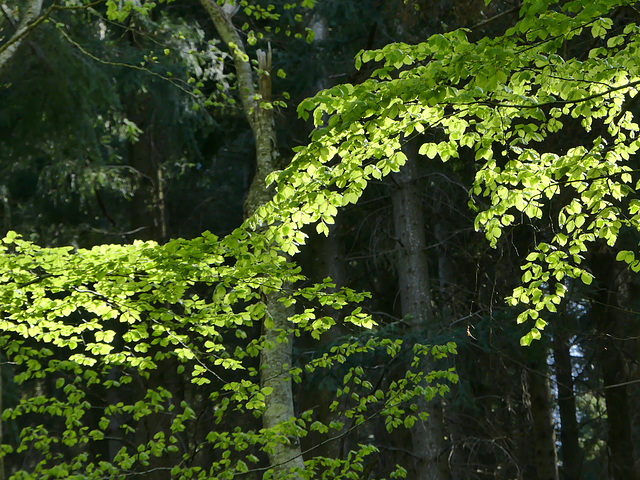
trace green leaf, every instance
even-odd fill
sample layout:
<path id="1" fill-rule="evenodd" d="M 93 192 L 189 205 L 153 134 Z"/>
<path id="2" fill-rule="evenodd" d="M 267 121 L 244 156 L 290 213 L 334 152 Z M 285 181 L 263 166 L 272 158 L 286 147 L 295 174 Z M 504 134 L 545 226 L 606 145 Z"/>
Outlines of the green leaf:
<path id="1" fill-rule="evenodd" d="M 520 345 L 523 346 L 530 346 L 533 340 L 533 336 L 531 332 L 531 331 L 521 337 L 520 341 Z"/>
<path id="2" fill-rule="evenodd" d="M 437 144 L 433 143 L 426 143 L 422 145 L 421 145 L 419 149 L 419 154 L 421 155 L 425 155 L 429 158 L 431 159 L 435 158 L 438 154 L 438 148 Z"/>

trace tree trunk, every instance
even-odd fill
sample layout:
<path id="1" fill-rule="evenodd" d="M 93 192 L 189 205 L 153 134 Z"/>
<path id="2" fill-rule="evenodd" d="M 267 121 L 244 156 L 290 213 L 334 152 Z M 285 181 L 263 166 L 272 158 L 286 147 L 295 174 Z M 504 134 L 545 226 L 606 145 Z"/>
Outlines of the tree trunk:
<path id="1" fill-rule="evenodd" d="M 398 245 L 397 261 L 399 288 L 402 315 L 408 317 L 415 330 L 421 331 L 433 317 L 432 312 L 426 246 L 424 221 L 423 217 L 420 192 L 417 186 L 417 147 L 415 142 L 410 142 L 404 149 L 407 159 L 406 164 L 392 178 L 397 185 L 392 195 L 395 234 Z"/>
<path id="2" fill-rule="evenodd" d="M 637 480 L 638 476 L 635 470 L 635 452 L 633 437 L 628 387 L 622 384 L 628 380 L 628 367 L 627 362 L 615 341 L 606 341 L 601 362 L 605 392 L 605 400 L 607 412 L 608 445 L 609 463 L 609 469 L 612 480 Z"/>
<path id="3" fill-rule="evenodd" d="M 444 213 L 440 211 L 433 212 L 437 217 L 436 221 L 432 224 L 433 228 L 433 233 L 438 245 L 437 249 L 438 261 L 438 275 L 441 306 L 440 310 L 443 321 L 448 322 L 456 318 L 456 312 L 453 291 L 454 284 L 452 263 L 447 250 L 448 230 L 445 224 Z M 441 206 L 438 210 L 442 210 Z"/>
<path id="4" fill-rule="evenodd" d="M 156 131 L 153 121 L 153 115 L 149 113 L 144 105 L 145 99 L 138 100 L 132 99 L 132 105 L 138 104 L 138 111 L 130 117 L 142 130 L 140 137 L 129 144 L 129 163 L 135 170 L 139 178 L 138 188 L 135 192 L 130 204 L 130 215 L 131 229 L 135 238 L 146 240 L 166 241 L 167 237 L 164 191 L 161 163 L 161 153 L 162 148 L 156 145 L 157 138 Z"/>
<path id="5" fill-rule="evenodd" d="M 553 353 L 558 393 L 558 406 L 560 417 L 560 431 L 562 468 L 561 472 L 563 480 L 577 480 L 581 479 L 582 461 L 582 454 L 579 444 L 574 387 L 569 339 L 557 332 L 554 336 L 554 344 Z"/>
<path id="6" fill-rule="evenodd" d="M 417 185 L 418 174 L 417 163 L 417 144 L 411 141 L 404 149 L 408 161 L 392 178 L 397 185 L 392 195 L 395 235 L 398 246 L 397 263 L 399 288 L 402 316 L 411 324 L 411 330 L 419 334 L 424 331 L 429 322 L 433 320 L 426 248 L 425 231 L 420 192 Z M 417 403 L 420 409 L 430 414 L 425 421 L 418 421 L 411 431 L 416 479 L 425 480 L 442 480 L 447 478 L 446 459 L 444 452 L 443 419 L 441 402 L 435 399 L 428 404 L 423 401 Z M 423 370 L 428 369 L 428 365 L 422 365 Z"/>
<path id="7" fill-rule="evenodd" d="M 336 389 L 333 382 L 317 382 L 310 388 L 301 388 L 299 396 L 300 412 L 313 409 L 316 417 L 326 425 L 335 422 L 341 422 L 345 425 L 340 432 L 332 434 L 332 436 L 345 435 L 327 442 L 327 434 L 312 431 L 303 439 L 303 449 L 313 448 L 314 456 L 338 459 L 345 459 L 352 446 L 352 438 L 346 431 L 350 422 L 345 416 L 341 408 L 331 411 L 330 406 L 336 398 Z M 342 213 L 338 212 L 335 218 L 335 223 L 328 225 L 329 230 L 328 235 L 312 232 L 305 248 L 308 257 L 310 280 L 319 283 L 329 277 L 336 286 L 333 291 L 346 285 L 345 252 L 341 233 L 342 227 Z M 314 90 L 309 95 L 313 95 L 329 86 L 323 53 L 329 30 L 327 19 L 318 12 L 311 18 L 310 27 L 314 34 L 312 45 L 312 55 L 319 68 Z M 335 325 L 321 336 L 318 342 L 309 337 L 295 340 L 298 348 L 313 349 L 324 349 L 348 333 L 343 321 L 344 315 L 343 310 L 336 310 L 331 307 L 322 307 L 322 314 L 333 318 Z M 363 432 L 367 427 L 363 424 L 358 433 Z"/>
<path id="8" fill-rule="evenodd" d="M 41 12 L 43 0 L 26 0 L 23 16 L 17 29 L 8 41 L 4 45 L 0 46 L 0 78 L 7 67 L 9 62 L 30 32 L 32 27 L 32 23 L 37 19 Z"/>
<path id="9" fill-rule="evenodd" d="M 629 361 L 634 358 L 634 340 L 633 323 L 627 312 L 630 307 L 630 273 L 626 266 L 615 261 L 613 252 L 608 251 L 594 255 L 593 270 L 600 287 L 593 307 L 600 336 L 599 357 L 603 380 L 607 415 L 609 473 L 611 480 L 638 480 L 639 477 L 635 467 L 635 450 L 632 430 L 633 426 L 629 394 Z"/>
<path id="10" fill-rule="evenodd" d="M 253 131 L 256 147 L 256 173 L 248 192 L 245 204 L 245 214 L 248 218 L 261 206 L 271 199 L 274 192 L 266 187 L 266 176 L 275 169 L 275 161 L 277 157 L 277 143 L 272 109 L 261 108 L 260 101 L 269 102 L 271 94 L 271 52 L 258 52 L 258 67 L 263 73 L 258 80 L 259 90 L 256 95 L 252 70 L 243 42 L 233 24 L 231 16 L 234 4 L 229 2 L 221 6 L 214 0 L 200 0 L 209 14 L 222 40 L 230 47 L 236 69 L 238 88 L 245 114 Z M 266 408 L 262 418 L 264 428 L 273 428 L 295 416 L 291 380 L 288 374 L 292 357 L 292 335 L 289 333 L 283 336 L 279 333 L 290 330 L 288 319 L 291 313 L 277 301 L 278 296 L 274 293 L 267 296 L 267 309 L 270 321 L 263 324 L 265 345 L 260 354 L 260 378 L 262 386 L 272 388 L 272 394 L 265 397 Z M 304 470 L 304 466 L 299 441 L 295 438 L 287 443 L 278 443 L 269 455 L 269 461 L 276 479 L 283 477 L 292 469 Z M 294 480 L 299 477 L 295 476 L 290 478 Z"/>
<path id="11" fill-rule="evenodd" d="M 330 277 L 337 288 L 345 286 L 346 280 L 346 271 L 344 261 L 344 246 L 340 238 L 341 222 L 342 216 L 340 211 L 335 218 L 335 223 L 328 226 L 329 230 L 328 235 L 318 234 L 314 235 L 310 243 L 314 243 L 312 251 L 314 256 L 312 260 L 316 279 L 319 283 L 325 278 Z M 310 29 L 314 32 L 313 43 L 316 61 L 320 64 L 320 75 L 316 82 L 314 94 L 329 87 L 324 61 L 322 56 L 317 53 L 323 48 L 323 43 L 328 40 L 329 25 L 326 18 L 317 14 L 312 18 Z M 322 342 L 330 343 L 346 333 L 341 322 L 343 313 L 327 307 L 323 313 L 328 316 L 332 316 L 336 322 L 336 326 L 322 336 Z"/>
<path id="12" fill-rule="evenodd" d="M 533 454 L 535 461 L 538 480 L 559 480 L 558 461 L 556 446 L 556 439 L 553 421 L 553 404 L 551 396 L 549 379 L 547 375 L 546 360 L 545 365 L 539 370 L 527 369 L 527 382 L 531 403 L 530 408 L 531 412 L 533 436 L 532 440 Z"/>

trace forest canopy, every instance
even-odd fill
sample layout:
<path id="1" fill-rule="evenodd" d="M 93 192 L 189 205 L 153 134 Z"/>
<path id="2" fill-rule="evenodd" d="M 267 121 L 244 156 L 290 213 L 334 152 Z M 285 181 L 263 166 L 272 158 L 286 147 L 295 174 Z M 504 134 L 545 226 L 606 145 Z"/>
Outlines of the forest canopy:
<path id="1" fill-rule="evenodd" d="M 638 479 L 636 453 L 637 316 L 633 292 L 637 285 L 640 207 L 636 161 L 640 30 L 635 0 L 487 2 L 369 2 L 179 2 L 31 0 L 0 5 L 0 140 L 4 237 L 0 246 L 2 378 L 2 478 L 275 478 L 580 478 Z M 527 437 L 534 438 L 534 455 L 525 453 Z"/>

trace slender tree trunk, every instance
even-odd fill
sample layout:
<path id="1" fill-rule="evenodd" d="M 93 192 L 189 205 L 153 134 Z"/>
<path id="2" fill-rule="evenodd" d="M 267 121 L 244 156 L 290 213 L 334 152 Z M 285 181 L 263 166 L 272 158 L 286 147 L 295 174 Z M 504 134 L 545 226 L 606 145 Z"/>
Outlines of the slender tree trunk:
<path id="1" fill-rule="evenodd" d="M 266 187 L 266 176 L 275 169 L 277 154 L 277 143 L 272 109 L 261 108 L 260 101 L 270 102 L 271 92 L 271 53 L 258 51 L 258 67 L 263 73 L 258 80 L 260 90 L 255 92 L 253 72 L 242 41 L 232 22 L 232 13 L 235 5 L 229 2 L 221 6 L 214 0 L 200 0 L 209 14 L 222 40 L 230 47 L 236 69 L 238 88 L 244 111 L 253 131 L 256 147 L 256 173 L 249 190 L 245 204 L 245 215 L 250 216 L 262 205 L 271 199 L 274 192 Z M 266 408 L 263 417 L 263 427 L 273 428 L 295 416 L 291 380 L 289 374 L 292 358 L 292 335 L 289 333 L 284 336 L 280 333 L 290 331 L 288 320 L 290 312 L 277 301 L 277 295 L 271 293 L 267 298 L 267 309 L 270 321 L 263 324 L 265 345 L 260 354 L 260 377 L 262 386 L 272 388 L 272 394 L 265 397 Z M 291 469 L 303 470 L 304 466 L 299 441 L 294 439 L 286 443 L 278 443 L 268 455 L 276 479 L 286 476 Z M 293 480 L 300 477 L 288 477 Z"/>
<path id="2" fill-rule="evenodd" d="M 545 361 L 543 368 L 536 370 L 531 369 L 527 370 L 527 381 L 531 404 L 531 411 L 533 436 L 532 440 L 533 456 L 535 461 L 538 480 L 559 480 L 558 461 L 556 446 L 556 439 L 553 421 L 553 405 L 548 374 Z"/>
<path id="3" fill-rule="evenodd" d="M 128 162 L 138 176 L 138 185 L 130 204 L 130 220 L 134 238 L 146 240 L 166 241 L 167 236 L 163 178 L 161 164 L 165 141 L 156 121 L 156 113 L 157 109 L 151 96 L 141 92 L 134 92 L 129 97 L 127 115 L 139 129 L 139 134 L 128 142 Z M 138 34 L 132 30 L 127 33 L 127 38 L 133 48 L 139 43 Z"/>
<path id="4" fill-rule="evenodd" d="M 436 214 L 438 219 L 433 223 L 433 230 L 434 236 L 438 244 L 437 250 L 438 260 L 438 275 L 441 305 L 441 313 L 442 319 L 446 322 L 455 318 L 455 304 L 453 292 L 453 288 L 454 284 L 452 263 L 448 253 L 447 245 L 448 237 L 448 231 L 445 222 L 443 213 L 439 210 Z"/>
<path id="5" fill-rule="evenodd" d="M 557 333 L 554 337 L 554 343 L 553 352 L 556 378 L 558 387 L 558 406 L 560 418 L 560 431 L 562 468 L 561 472 L 563 480 L 577 480 L 581 479 L 582 461 L 582 453 L 579 445 L 578 436 L 579 432 L 576 414 L 576 407 L 569 340 L 562 333 Z"/>
<path id="6" fill-rule="evenodd" d="M 329 232 L 328 236 L 320 235 L 315 239 L 315 248 L 313 252 L 314 256 L 313 261 L 316 281 L 320 282 L 329 276 L 336 287 L 334 290 L 345 286 L 347 273 L 346 273 L 344 261 L 345 256 L 343 243 L 339 233 L 342 225 L 342 218 L 339 212 L 333 225 L 329 225 Z M 349 332 L 343 324 L 344 312 L 340 310 L 335 310 L 329 307 L 323 308 L 323 314 L 332 317 L 337 324 L 321 337 L 322 346 L 334 342 Z"/>
<path id="7" fill-rule="evenodd" d="M 411 329 L 417 333 L 423 332 L 429 322 L 433 320 L 426 248 L 425 230 L 420 192 L 417 185 L 418 176 L 417 161 L 417 145 L 411 141 L 404 150 L 408 160 L 400 171 L 392 176 L 396 186 L 392 196 L 395 233 L 398 244 L 397 266 L 402 316 L 407 318 L 411 325 Z M 436 399 L 429 403 L 419 402 L 420 409 L 429 413 L 429 417 L 423 421 L 418 421 L 411 431 L 416 479 L 425 480 L 442 480 L 447 478 L 446 459 L 444 452 L 443 417 L 441 403 Z M 428 364 L 421 367 L 426 370 Z"/>
<path id="8" fill-rule="evenodd" d="M 317 280 L 321 281 L 329 276 L 338 288 L 344 286 L 346 281 L 346 273 L 344 261 L 344 248 L 339 234 L 342 216 L 339 211 L 335 219 L 335 223 L 329 226 L 329 235 L 318 234 L 314 236 L 314 254 L 313 263 Z M 311 28 L 314 33 L 313 44 L 315 53 L 315 57 L 320 66 L 320 74 L 315 86 L 314 94 L 329 87 L 323 56 L 317 54 L 323 49 L 323 42 L 328 41 L 329 26 L 326 18 L 317 14 L 312 19 Z M 322 341 L 329 342 L 335 340 L 346 332 L 341 328 L 341 312 L 326 308 L 325 314 L 334 317 L 337 328 L 333 328 L 322 337 Z"/>
<path id="9" fill-rule="evenodd" d="M 135 170 L 138 177 L 138 187 L 129 205 L 129 216 L 132 238 L 143 240 L 166 241 L 167 237 L 161 161 L 163 140 L 155 120 L 155 109 L 149 95 L 131 95 L 129 102 L 128 117 L 140 128 L 141 132 L 138 138 L 130 140 L 128 146 L 128 164 Z M 164 359 L 159 362 L 158 368 L 150 371 L 147 378 L 141 377 L 137 394 L 142 398 L 146 395 L 147 388 L 154 389 L 162 386 L 170 391 L 173 396 L 177 395 L 179 390 L 178 379 L 174 373 L 176 369 L 175 359 Z M 154 412 L 142 418 L 136 428 L 135 436 L 137 444 L 145 444 L 152 440 L 157 433 L 170 431 L 170 420 L 168 416 L 158 412 Z M 166 478 L 166 473 L 172 466 L 180 462 L 180 454 L 166 452 L 161 456 L 154 459 L 149 472 L 145 473 L 147 480 L 162 480 Z M 123 443 L 118 440 L 110 440 L 107 445 L 110 458 L 114 458 Z M 118 439 L 121 419 L 114 417 L 110 421 L 111 438 Z M 108 395 L 110 404 L 118 403 L 114 392 L 109 390 Z M 135 39 L 132 34 L 131 43 L 135 44 Z M 111 375 L 117 375 L 115 369 Z"/>
<path id="10" fill-rule="evenodd" d="M 0 46 L 0 78 L 7 67 L 9 62 L 30 32 L 32 22 L 36 20 L 40 14 L 42 7 L 43 0 L 25 0 L 24 13 L 17 29 L 9 40 L 4 45 Z"/>

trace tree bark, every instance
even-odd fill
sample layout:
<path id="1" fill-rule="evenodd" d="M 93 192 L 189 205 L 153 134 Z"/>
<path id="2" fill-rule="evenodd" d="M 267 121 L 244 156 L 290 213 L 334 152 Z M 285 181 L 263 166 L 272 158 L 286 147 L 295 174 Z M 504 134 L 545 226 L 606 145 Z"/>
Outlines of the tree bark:
<path id="1" fill-rule="evenodd" d="M 628 389 L 623 383 L 628 381 L 628 365 L 614 341 L 607 341 L 601 364 L 605 389 L 605 399 L 607 414 L 609 469 L 612 480 L 637 480 L 638 476 L 635 467 L 635 450 L 633 440 L 630 403 Z"/>
<path id="2" fill-rule="evenodd" d="M 392 194 L 395 236 L 397 243 L 397 256 L 398 278 L 402 317 L 410 323 L 412 332 L 421 333 L 433 319 L 426 247 L 425 230 L 420 191 L 417 186 L 418 173 L 417 162 L 417 144 L 411 141 L 404 149 L 407 159 L 406 164 L 392 177 L 397 186 Z M 411 431 L 411 436 L 413 447 L 415 478 L 422 480 L 442 480 L 447 478 L 446 458 L 444 451 L 443 418 L 441 402 L 435 399 L 428 404 L 424 401 L 418 402 L 419 409 L 430 414 L 426 420 L 417 422 Z M 422 365 L 423 370 L 428 369 L 428 365 Z"/>
<path id="3" fill-rule="evenodd" d="M 0 195 L 2 203 L 3 209 L 3 227 L 2 236 L 6 235 L 11 228 L 12 224 L 11 203 L 10 204 L 9 190 L 7 186 L 3 184 L 4 185 L 0 185 Z"/>
<path id="4" fill-rule="evenodd" d="M 3 75 L 11 59 L 15 54 L 30 32 L 33 23 L 38 17 L 42 9 L 43 0 L 26 0 L 26 4 L 24 8 L 24 14 L 17 29 L 8 41 L 4 45 L 0 46 L 0 77 Z"/>
<path id="5" fill-rule="evenodd" d="M 395 233 L 398 244 L 397 252 L 399 290 L 402 315 L 410 317 L 411 324 L 418 330 L 422 330 L 433 317 L 432 313 L 430 287 L 426 249 L 425 229 L 422 209 L 420 192 L 417 186 L 417 147 L 414 142 L 410 142 L 404 149 L 407 159 L 406 164 L 392 178 L 397 185 L 392 195 Z"/>
<path id="6" fill-rule="evenodd" d="M 353 445 L 353 436 L 346 434 L 349 422 L 341 408 L 331 411 L 330 406 L 336 398 L 335 386 L 330 382 L 317 382 L 310 388 L 301 388 L 299 396 L 299 410 L 304 411 L 313 409 L 317 418 L 327 425 L 333 422 L 342 422 L 344 427 L 332 436 L 343 436 L 327 442 L 327 434 L 311 431 L 303 440 L 303 449 L 313 448 L 314 456 L 338 459 L 346 458 Z M 346 276 L 344 244 L 341 233 L 342 227 L 342 212 L 338 212 L 334 224 L 328 225 L 329 231 L 328 235 L 312 232 L 305 248 L 308 258 L 310 277 L 314 282 L 320 283 L 328 276 L 337 287 L 331 291 L 346 286 Z M 310 27 L 313 32 L 312 51 L 313 58 L 318 67 L 318 74 L 311 96 L 329 87 L 325 64 L 324 50 L 329 31 L 327 18 L 316 12 L 310 21 Z M 333 318 L 336 324 L 321 336 L 319 341 L 308 338 L 296 339 L 296 345 L 301 348 L 326 348 L 348 333 L 343 321 L 344 315 L 343 310 L 336 310 L 331 307 L 322 307 L 322 314 Z M 364 432 L 368 428 L 363 424 L 358 433 Z"/>
<path id="7" fill-rule="evenodd" d="M 530 408 L 532 420 L 533 438 L 533 448 L 538 480 L 559 480 L 558 461 L 556 446 L 556 439 L 552 415 L 553 409 L 549 380 L 547 374 L 547 367 L 540 371 L 531 369 L 527 370 L 527 381 L 531 404 Z"/>
<path id="8" fill-rule="evenodd" d="M 134 169 L 139 177 L 137 188 L 130 203 L 130 214 L 131 230 L 135 231 L 134 237 L 143 240 L 154 240 L 162 242 L 167 240 L 166 215 L 166 209 L 164 195 L 164 188 L 161 163 L 161 156 L 162 146 L 156 145 L 156 141 L 162 141 L 157 134 L 157 130 L 153 120 L 153 113 L 148 111 L 145 98 L 130 100 L 137 111 L 131 112 L 130 117 L 142 130 L 140 137 L 130 142 L 128 150 L 129 154 L 129 163 Z"/>
<path id="9" fill-rule="evenodd" d="M 335 223 L 328 226 L 329 230 L 328 235 L 315 234 L 309 244 L 313 243 L 313 264 L 316 275 L 316 280 L 320 282 L 329 276 L 337 288 L 345 286 L 347 277 L 344 259 L 344 246 L 339 234 L 342 223 L 342 215 L 339 211 L 335 219 Z M 320 74 L 316 82 L 314 94 L 329 87 L 324 59 L 319 53 L 323 48 L 323 43 L 328 40 L 329 27 L 327 19 L 317 13 L 312 19 L 310 27 L 314 33 L 313 42 L 315 59 L 320 65 L 319 70 Z M 337 325 L 323 335 L 322 341 L 330 343 L 345 334 L 342 322 L 342 312 L 327 308 L 324 313 L 333 317 Z"/>
<path id="10" fill-rule="evenodd" d="M 562 467 L 561 471 L 563 480 L 577 480 L 581 479 L 582 461 L 582 453 L 579 445 L 578 430 L 578 424 L 576 414 L 576 406 L 570 349 L 570 344 L 566 336 L 560 333 L 555 333 L 553 353 L 558 393 L 558 406 L 560 417 L 560 431 Z"/>
<path id="11" fill-rule="evenodd" d="M 248 218 L 261 206 L 271 199 L 274 191 L 266 186 L 266 176 L 275 169 L 277 154 L 276 135 L 272 109 L 261 108 L 260 101 L 270 102 L 271 90 L 271 52 L 258 51 L 258 67 L 262 73 L 258 79 L 259 91 L 255 92 L 252 68 L 242 40 L 232 22 L 232 9 L 233 3 L 228 2 L 222 7 L 214 0 L 200 0 L 209 14 L 222 40 L 229 46 L 235 65 L 239 92 L 244 112 L 253 131 L 256 147 L 256 173 L 249 189 L 245 205 L 245 214 Z M 288 321 L 291 312 L 279 303 L 277 294 L 268 294 L 267 299 L 267 309 L 270 322 L 264 322 L 263 327 L 265 345 L 260 354 L 260 379 L 262 387 L 272 387 L 272 394 L 265 397 L 266 408 L 262 418 L 265 429 L 273 428 L 295 416 L 291 381 L 289 373 L 292 357 L 292 333 L 280 334 L 291 330 Z M 292 469 L 304 470 L 300 444 L 296 438 L 286 443 L 278 443 L 269 454 L 269 459 L 275 478 L 285 477 Z M 287 476 L 293 480 L 299 476 Z"/>
<path id="12" fill-rule="evenodd" d="M 633 437 L 633 427 L 628 380 L 630 380 L 629 361 L 634 358 L 634 350 L 636 332 L 632 332 L 634 322 L 629 318 L 628 309 L 631 301 L 630 292 L 630 273 L 626 266 L 615 260 L 615 253 L 608 250 L 593 256 L 593 270 L 600 287 L 593 306 L 600 337 L 599 344 L 599 358 L 602 374 L 607 415 L 607 443 L 609 475 L 612 480 L 639 480 L 635 464 L 636 455 Z"/>

